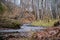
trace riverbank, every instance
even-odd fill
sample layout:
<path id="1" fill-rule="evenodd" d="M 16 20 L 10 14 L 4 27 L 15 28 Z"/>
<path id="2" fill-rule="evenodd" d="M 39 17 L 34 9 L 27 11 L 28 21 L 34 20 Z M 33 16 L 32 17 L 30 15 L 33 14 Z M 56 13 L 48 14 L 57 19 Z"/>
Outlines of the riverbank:
<path id="1" fill-rule="evenodd" d="M 17 20 L 6 18 L 0 18 L 0 28 L 1 28 L 5 29 L 3 28 L 11 29 L 17 29 L 18 28 L 19 30 L 21 25 L 20 22 Z"/>
<path id="2" fill-rule="evenodd" d="M 40 20 L 34 21 L 30 24 L 32 25 L 39 26 L 50 27 L 54 26 L 54 23 L 60 20 L 56 19 L 52 19 L 54 20 Z"/>
<path id="3" fill-rule="evenodd" d="M 58 27 L 53 27 L 45 29 L 42 31 L 34 33 L 33 38 L 36 40 L 60 40 L 60 26 L 56 26 Z"/>

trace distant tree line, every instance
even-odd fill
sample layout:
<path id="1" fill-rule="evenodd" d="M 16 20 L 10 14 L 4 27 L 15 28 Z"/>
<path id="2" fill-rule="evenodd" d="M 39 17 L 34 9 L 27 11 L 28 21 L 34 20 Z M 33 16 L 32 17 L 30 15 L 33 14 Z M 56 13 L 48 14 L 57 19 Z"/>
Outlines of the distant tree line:
<path id="1" fill-rule="evenodd" d="M 7 1 L 7 2 L 11 2 L 18 5 L 17 6 L 21 8 L 21 14 L 23 18 L 23 16 L 25 11 L 28 11 L 30 13 L 33 12 L 34 16 L 35 16 L 36 20 L 40 20 L 40 19 L 48 19 L 49 20 L 49 19 L 59 19 L 60 18 L 60 0 L 4 0 L 6 2 Z M 19 1 L 20 1 L 20 2 Z M 19 2 L 19 3 L 18 2 Z M 20 4 L 19 4 L 20 3 Z"/>

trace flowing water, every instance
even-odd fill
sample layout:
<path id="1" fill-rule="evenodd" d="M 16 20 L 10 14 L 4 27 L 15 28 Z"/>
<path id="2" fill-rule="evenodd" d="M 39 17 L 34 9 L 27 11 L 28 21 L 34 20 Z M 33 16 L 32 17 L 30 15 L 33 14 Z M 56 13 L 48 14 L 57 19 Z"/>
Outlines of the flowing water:
<path id="1" fill-rule="evenodd" d="M 23 27 L 22 25 L 20 29 L 14 29 L 4 30 L 0 30 L 0 32 L 22 32 L 33 31 L 40 30 L 41 29 L 45 29 L 45 27 L 34 26 L 29 24 L 24 24 Z"/>
<path id="2" fill-rule="evenodd" d="M 30 35 L 30 32 L 33 31 L 34 32 L 42 30 L 40 29 L 45 29 L 45 27 L 34 26 L 29 24 L 25 24 L 23 25 L 22 25 L 20 29 L 10 29 L 6 30 L 8 29 L 4 30 L 0 30 L 0 33 L 18 33 L 20 33 L 15 35 L 25 36 L 25 37 Z M 12 34 L 12 35 L 13 35 L 14 34 Z M 0 36 L 1 36 L 2 35 L 0 35 Z"/>

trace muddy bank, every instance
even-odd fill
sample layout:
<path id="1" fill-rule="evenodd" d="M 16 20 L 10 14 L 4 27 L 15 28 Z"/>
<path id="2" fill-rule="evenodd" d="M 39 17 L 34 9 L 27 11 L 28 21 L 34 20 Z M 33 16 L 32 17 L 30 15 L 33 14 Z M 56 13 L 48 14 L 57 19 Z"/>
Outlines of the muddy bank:
<path id="1" fill-rule="evenodd" d="M 60 40 L 60 27 L 53 27 L 45 29 L 42 31 L 34 33 L 33 38 L 37 40 Z"/>

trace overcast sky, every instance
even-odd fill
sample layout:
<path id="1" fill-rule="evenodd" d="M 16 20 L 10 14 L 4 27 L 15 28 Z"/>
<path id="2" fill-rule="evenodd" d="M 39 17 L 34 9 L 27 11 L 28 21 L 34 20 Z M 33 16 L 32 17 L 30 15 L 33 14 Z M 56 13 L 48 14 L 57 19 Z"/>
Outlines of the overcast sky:
<path id="1" fill-rule="evenodd" d="M 20 0 L 16 0 L 16 5 L 20 5 Z"/>

